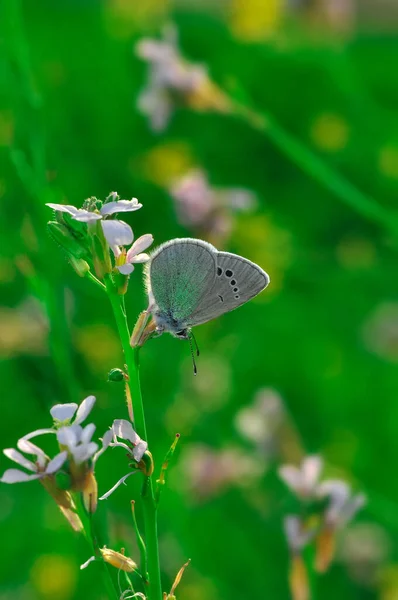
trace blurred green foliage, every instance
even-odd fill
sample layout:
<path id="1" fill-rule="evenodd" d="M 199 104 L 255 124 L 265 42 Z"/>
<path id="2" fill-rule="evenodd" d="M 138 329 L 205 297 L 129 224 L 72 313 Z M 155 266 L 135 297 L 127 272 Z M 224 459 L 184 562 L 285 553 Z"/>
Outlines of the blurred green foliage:
<path id="1" fill-rule="evenodd" d="M 157 242 L 198 233 L 179 224 L 168 188 L 173 179 L 193 168 L 203 168 L 213 186 L 251 189 L 257 196 L 257 208 L 233 217 L 233 228 L 223 247 L 257 261 L 271 276 L 270 289 L 246 306 L 196 330 L 201 353 L 198 378 L 193 378 L 188 346 L 166 335 L 147 344 L 142 351 L 141 372 L 151 448 L 158 465 L 178 430 L 182 436 L 162 499 L 159 528 L 165 590 L 169 588 L 179 567 L 190 557 L 192 561 L 177 592 L 180 599 L 288 598 L 288 555 L 281 522 L 288 508 L 286 491 L 275 475 L 278 463 L 298 457 L 295 442 L 266 452 L 242 434 L 237 416 L 262 388 L 274 389 L 283 399 L 303 449 L 324 455 L 328 474 L 342 476 L 367 493 L 369 502 L 352 527 L 350 548 L 319 581 L 319 597 L 394 600 L 398 597 L 398 480 L 394 475 L 398 458 L 398 315 L 397 240 L 386 228 L 360 215 L 314 180 L 263 135 L 235 117 L 178 110 L 163 133 L 155 135 L 135 105 L 146 78 L 146 66 L 133 54 L 134 43 L 144 36 L 157 36 L 166 21 L 176 24 L 182 50 L 190 60 L 208 65 L 212 79 L 226 90 L 272 116 L 335 171 L 375 199 L 396 225 L 398 184 L 398 39 L 393 23 L 398 11 L 393 3 L 371 3 L 359 0 L 298 2 L 227 0 L 221 3 L 112 0 L 22 1 L 22 28 L 18 24 L 18 3 L 5 0 L 2 9 L 0 144 L 1 250 L 0 261 L 1 446 L 12 447 L 25 432 L 51 425 L 48 410 L 55 402 L 78 401 L 92 392 L 98 398 L 93 418 L 100 436 L 115 418 L 126 417 L 122 386 L 107 382 L 107 371 L 124 363 L 107 299 L 87 281 L 78 278 L 46 235 L 47 201 L 80 205 L 88 195 L 103 198 L 114 189 L 124 198 L 138 197 L 144 209 L 126 217 L 137 236 L 150 231 Z M 80 574 L 78 568 L 89 556 L 84 540 L 71 532 L 56 506 L 38 483 L 0 487 L 0 600 L 102 598 L 95 564 Z M 108 545 L 137 557 L 128 501 L 139 492 L 133 477 L 99 509 Z M 117 448 L 106 453 L 98 465 L 100 492 L 107 490 L 126 470 Z M 131 325 L 146 302 L 139 266 L 133 275 L 126 300 Z M 1 470 L 11 466 L 3 456 Z"/>

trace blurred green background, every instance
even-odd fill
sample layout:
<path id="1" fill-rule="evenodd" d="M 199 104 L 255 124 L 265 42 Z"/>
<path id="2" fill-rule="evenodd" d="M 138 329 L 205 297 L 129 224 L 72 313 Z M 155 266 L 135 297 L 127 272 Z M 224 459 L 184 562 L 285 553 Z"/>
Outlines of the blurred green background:
<path id="1" fill-rule="evenodd" d="M 158 517 L 164 586 L 168 590 L 178 569 L 189 557 L 193 560 L 180 585 L 178 598 L 191 600 L 288 599 L 288 553 L 282 528 L 287 492 L 275 474 L 278 463 L 297 460 L 302 452 L 319 452 L 325 457 L 327 475 L 343 477 L 368 495 L 368 505 L 341 537 L 336 562 L 319 583 L 319 598 L 398 600 L 398 441 L 398 232 L 397 196 L 398 192 L 398 4 L 393 0 L 221 0 L 101 0 L 5 1 L 2 6 L 0 60 L 1 244 L 0 267 L 1 446 L 10 448 L 28 431 L 50 425 L 49 406 L 95 394 L 98 402 L 92 415 L 100 436 L 115 418 L 126 418 L 122 388 L 105 382 L 108 370 L 124 364 L 110 308 L 98 290 L 75 274 L 46 234 L 47 201 L 79 205 L 91 194 L 103 199 L 114 189 L 124 198 L 137 197 L 145 207 L 126 217 L 137 235 L 152 232 L 156 245 L 174 237 L 199 236 L 256 261 L 272 276 L 270 288 L 247 306 L 195 330 L 199 346 L 198 376 L 194 379 L 187 345 L 165 335 L 143 347 L 141 375 L 151 448 L 158 465 L 177 430 L 182 436 Z M 206 65 L 213 80 L 225 90 L 271 116 L 334 171 L 373 198 L 386 216 L 384 224 L 365 216 L 316 181 L 263 134 L 236 117 L 179 108 L 163 132 L 155 133 L 137 107 L 137 99 L 147 80 L 147 67 L 134 53 L 134 44 L 143 37 L 158 37 L 167 22 L 176 26 L 182 51 L 189 60 Z M 83 539 L 72 531 L 40 484 L 32 483 L 0 487 L 0 600 L 102 599 L 96 564 L 81 573 L 78 566 L 90 556 Z M 136 556 L 128 502 L 139 493 L 133 477 L 100 508 L 100 519 L 108 519 L 108 546 Z M 217 208 L 200 226 L 183 217 L 175 189 L 198 169 L 207 177 Z M 126 472 L 123 454 L 117 449 L 101 458 L 97 471 L 101 494 Z M 131 279 L 127 303 L 131 325 L 146 303 L 139 265 Z M 1 472 L 13 465 L 2 455 Z"/>

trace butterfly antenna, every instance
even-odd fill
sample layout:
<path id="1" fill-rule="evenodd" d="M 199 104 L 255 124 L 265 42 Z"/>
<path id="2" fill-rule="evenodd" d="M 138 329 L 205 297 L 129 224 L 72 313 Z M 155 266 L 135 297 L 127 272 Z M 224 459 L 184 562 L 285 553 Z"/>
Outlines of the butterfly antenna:
<path id="1" fill-rule="evenodd" d="M 191 330 L 191 336 L 194 342 L 196 349 L 196 356 L 199 357 L 200 353 L 196 339 L 193 332 Z"/>
<path id="2" fill-rule="evenodd" d="M 191 334 L 188 338 L 193 365 L 194 376 L 195 375 L 197 375 L 197 368 L 195 360 L 194 352 L 193 351 L 192 340 L 193 336 L 191 332 Z M 196 345 L 196 340 L 195 343 Z"/>

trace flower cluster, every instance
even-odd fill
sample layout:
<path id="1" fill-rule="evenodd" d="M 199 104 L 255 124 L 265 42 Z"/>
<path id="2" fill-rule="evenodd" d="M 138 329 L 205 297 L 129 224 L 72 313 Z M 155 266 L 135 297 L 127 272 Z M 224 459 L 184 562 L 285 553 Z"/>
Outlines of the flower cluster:
<path id="1" fill-rule="evenodd" d="M 323 462 L 321 456 L 313 455 L 304 458 L 300 466 L 284 465 L 279 469 L 279 475 L 299 503 L 300 514 L 291 514 L 286 517 L 284 522 L 286 538 L 292 555 L 291 574 L 290 578 L 293 598 L 299 598 L 308 585 L 306 569 L 301 555 L 309 545 L 314 543 L 316 548 L 314 569 L 318 572 L 325 572 L 329 567 L 334 556 L 336 536 L 336 532 L 347 524 L 367 501 L 363 494 L 353 494 L 351 488 L 345 481 L 338 479 L 321 480 L 321 475 L 323 468 Z"/>
<path id="2" fill-rule="evenodd" d="M 143 252 L 154 242 L 151 234 L 145 234 L 134 241 L 134 234 L 129 224 L 114 217 L 119 213 L 133 212 L 143 207 L 135 197 L 130 200 L 121 200 L 116 192 L 112 192 L 103 202 L 94 197 L 87 199 L 79 209 L 71 205 L 48 203 L 47 205 L 55 211 L 55 221 L 51 221 L 48 225 L 49 232 L 53 238 L 65 251 L 72 265 L 80 276 L 85 276 L 93 268 L 97 277 L 102 280 L 107 273 L 115 272 L 125 276 L 131 274 L 134 269 L 134 264 L 147 262 L 149 256 Z"/>
<path id="3" fill-rule="evenodd" d="M 3 451 L 8 458 L 31 473 L 13 468 L 5 471 L 0 481 L 8 484 L 38 480 L 52 496 L 75 529 L 81 529 L 81 523 L 76 513 L 76 506 L 72 493 L 81 492 L 86 510 L 93 513 L 96 509 L 98 494 L 94 470 L 98 459 L 108 447 L 122 447 L 128 451 L 130 466 L 135 468 L 120 480 L 103 498 L 107 497 L 132 474 L 139 469 L 145 471 L 146 465 L 142 464 L 144 455 L 147 451 L 147 443 L 140 439 L 129 422 L 125 420 L 115 420 L 110 429 L 102 436 L 102 448 L 92 439 L 96 429 L 94 424 L 82 425 L 90 413 L 96 401 L 95 396 L 87 396 L 78 407 L 76 403 L 58 404 L 51 408 L 50 413 L 53 419 L 53 427 L 38 429 L 23 436 L 17 443 L 17 449 L 9 448 Z M 51 434 L 56 437 L 59 452 L 51 459 L 30 440 L 45 434 Z M 24 454 L 33 456 L 34 460 L 28 459 Z"/>
<path id="4" fill-rule="evenodd" d="M 136 52 L 139 57 L 149 63 L 150 67 L 147 87 L 141 93 L 138 99 L 138 107 L 141 112 L 148 116 L 152 129 L 158 132 L 165 129 L 175 106 L 179 104 L 185 105 L 197 110 L 212 110 L 222 112 L 228 112 L 230 108 L 228 99 L 214 84 L 210 79 L 204 66 L 187 62 L 181 55 L 178 47 L 174 28 L 169 27 L 165 31 L 164 40 L 143 39 L 136 45 Z"/>
<path id="5" fill-rule="evenodd" d="M 233 225 L 232 215 L 237 212 L 249 211 L 255 207 L 256 201 L 254 194 L 247 190 L 238 188 L 215 188 L 211 186 L 205 172 L 199 169 L 191 171 L 174 182 L 169 190 L 170 194 L 174 201 L 178 218 L 181 224 L 193 229 L 199 234 L 212 237 L 219 243 L 229 236 Z"/>

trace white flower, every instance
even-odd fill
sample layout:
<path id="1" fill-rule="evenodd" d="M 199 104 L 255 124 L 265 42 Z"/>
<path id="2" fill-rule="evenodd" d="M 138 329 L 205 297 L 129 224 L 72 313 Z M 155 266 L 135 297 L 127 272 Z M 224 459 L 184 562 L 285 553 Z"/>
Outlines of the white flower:
<path id="1" fill-rule="evenodd" d="M 148 443 L 141 439 L 134 430 L 131 423 L 125 419 L 114 420 L 111 430 L 113 438 L 113 442 L 110 442 L 109 437 L 109 433 L 105 434 L 107 436 L 106 440 L 104 435 L 104 446 L 106 441 L 109 446 L 114 447 L 121 447 L 127 450 L 128 454 L 136 463 L 140 462 L 148 447 Z M 103 500 L 107 498 L 129 477 L 137 472 L 135 469 L 124 476 L 105 494 L 99 500 Z M 123 442 L 118 441 L 118 438 L 122 439 L 125 441 Z"/>
<path id="2" fill-rule="evenodd" d="M 91 411 L 94 405 L 96 400 L 95 396 L 91 395 L 82 401 L 79 407 L 76 403 L 58 404 L 50 408 L 50 413 L 53 418 L 56 425 L 65 424 L 69 424 L 73 417 L 75 416 L 73 423 L 76 425 L 80 425 L 87 417 Z"/>
<path id="3" fill-rule="evenodd" d="M 58 442 L 67 452 L 67 453 L 76 464 L 80 464 L 92 458 L 98 449 L 98 444 L 91 440 L 95 430 L 95 424 L 90 424 L 83 428 L 81 424 L 88 416 L 92 409 L 96 400 L 95 396 L 91 395 L 82 401 L 79 407 L 76 403 L 58 404 L 50 408 L 50 413 L 54 420 L 55 428 L 41 429 L 36 430 L 24 436 L 21 440 L 27 440 L 40 435 L 49 433 L 56 434 Z"/>
<path id="4" fill-rule="evenodd" d="M 67 205 L 47 203 L 48 206 L 56 211 L 68 213 L 74 220 L 89 224 L 102 219 L 101 224 L 105 238 L 110 246 L 131 244 L 133 240 L 133 232 L 128 224 L 119 220 L 104 220 L 110 215 L 122 212 L 132 212 L 140 209 L 142 206 L 135 197 L 130 200 L 117 200 L 105 203 L 98 211 L 91 211 L 84 209 L 78 209 L 71 205 Z M 111 197 L 118 198 L 116 192 L 112 192 Z"/>
<path id="5" fill-rule="evenodd" d="M 316 496 L 320 477 L 323 466 L 323 462 L 321 456 L 313 455 L 304 458 L 299 468 L 292 465 L 283 465 L 278 471 L 279 476 L 290 489 L 293 492 L 300 498 L 306 499 L 310 499 Z"/>
<path id="6" fill-rule="evenodd" d="M 353 495 L 350 486 L 342 480 L 332 480 L 326 480 L 319 485 L 317 493 L 319 498 L 329 498 L 330 502 L 325 512 L 325 519 L 328 526 L 334 529 L 344 527 L 366 503 L 366 498 L 364 494 Z"/>
<path id="7" fill-rule="evenodd" d="M 58 454 L 51 460 L 41 449 L 26 439 L 22 438 L 17 442 L 17 446 L 20 451 L 10 448 L 3 450 L 4 454 L 10 459 L 34 474 L 29 474 L 18 469 L 7 469 L 0 480 L 2 483 L 13 483 L 29 481 L 42 478 L 53 474 L 61 468 L 67 459 L 67 452 L 63 451 Z M 26 458 L 21 452 L 22 452 L 36 456 L 34 462 Z"/>
<path id="8" fill-rule="evenodd" d="M 149 63 L 150 69 L 147 87 L 142 91 L 138 99 L 138 109 L 149 117 L 151 125 L 154 131 L 161 131 L 166 127 L 175 104 L 175 96 L 179 94 L 183 96 L 193 93 L 207 83 L 208 79 L 207 70 L 201 65 L 190 64 L 182 57 L 177 45 L 175 29 L 169 28 L 166 33 L 164 42 L 151 39 L 143 39 L 136 45 L 136 52 L 138 56 Z"/>
<path id="9" fill-rule="evenodd" d="M 284 529 L 289 548 L 294 553 L 299 553 L 304 548 L 314 535 L 315 531 L 307 527 L 305 527 L 301 519 L 296 515 L 287 515 L 284 520 Z"/>
<path id="10" fill-rule="evenodd" d="M 80 464 L 87 461 L 92 458 L 98 449 L 98 444 L 92 441 L 92 437 L 95 431 L 95 424 L 90 424 L 83 428 L 82 426 L 74 423 L 74 424 L 60 428 L 57 432 L 57 438 L 60 446 L 67 449 L 68 453 L 76 464 Z"/>
<path id="11" fill-rule="evenodd" d="M 148 262 L 150 256 L 142 251 L 145 250 L 153 243 L 153 236 L 150 234 L 145 234 L 139 237 L 132 245 L 125 255 L 125 262 L 122 264 L 116 266 L 120 273 L 127 275 L 133 272 L 135 264 Z M 119 245 L 114 245 L 112 248 L 118 263 L 123 255 L 122 251 L 119 246 Z"/>

